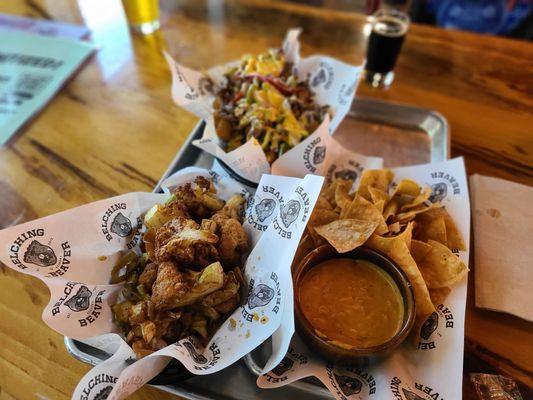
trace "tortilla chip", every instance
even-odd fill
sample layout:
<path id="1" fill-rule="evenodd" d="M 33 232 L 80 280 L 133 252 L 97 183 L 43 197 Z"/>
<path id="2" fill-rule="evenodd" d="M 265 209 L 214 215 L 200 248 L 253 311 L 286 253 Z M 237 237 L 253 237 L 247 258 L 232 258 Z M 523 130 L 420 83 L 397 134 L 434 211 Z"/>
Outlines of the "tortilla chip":
<path id="1" fill-rule="evenodd" d="M 445 222 L 443 217 L 439 217 L 432 220 L 427 221 L 427 219 L 418 222 L 415 237 L 416 235 L 416 239 L 424 242 L 428 242 L 430 240 L 434 240 L 439 242 L 443 244 L 443 245 L 447 245 L 447 239 Z"/>
<path id="2" fill-rule="evenodd" d="M 388 224 L 388 228 L 389 232 L 391 232 L 395 234 L 399 233 L 401 229 L 400 223 L 398 222 L 396 222 L 389 225 Z"/>
<path id="3" fill-rule="evenodd" d="M 443 206 L 437 203 L 430 203 L 432 204 L 428 206 L 424 205 L 420 205 L 418 208 L 412 209 L 408 211 L 400 213 L 396 215 L 396 220 L 397 220 L 401 222 L 405 222 L 409 221 L 413 219 L 418 215 L 424 213 L 425 213 L 436 208 L 439 208 Z"/>
<path id="4" fill-rule="evenodd" d="M 309 220 L 307 227 L 307 231 L 313 240 L 317 247 L 321 244 L 325 243 L 323 238 L 318 235 L 315 230 L 315 227 L 325 225 L 331 222 L 339 219 L 338 213 L 332 210 L 320 209 L 315 208 Z"/>
<path id="5" fill-rule="evenodd" d="M 364 221 L 353 219 L 345 219 L 343 220 L 337 220 L 325 225 L 316 227 L 315 231 L 324 238 L 340 253 L 344 253 L 352 250 L 366 242 L 378 225 L 376 222 L 368 221 Z"/>
<path id="6" fill-rule="evenodd" d="M 379 200 L 381 201 L 377 201 L 374 205 L 378 210 L 382 215 L 383 213 L 384 208 L 385 204 L 385 201 L 383 200 Z"/>
<path id="7" fill-rule="evenodd" d="M 468 269 L 464 263 L 445 245 L 433 240 L 429 240 L 428 243 L 432 248 L 430 252 L 424 257 L 419 265 L 422 274 L 429 288 L 433 289 L 438 288 L 448 287 L 462 280 L 468 274 Z"/>
<path id="8" fill-rule="evenodd" d="M 466 249 L 466 245 L 460 232 L 455 223 L 453 219 L 443 207 L 443 216 L 446 228 L 447 246 L 452 249 L 462 250 L 465 251 Z"/>
<path id="9" fill-rule="evenodd" d="M 325 198 L 330 204 L 334 209 L 335 205 L 335 192 L 337 187 L 339 183 L 343 181 L 342 179 L 336 179 L 332 182 L 328 183 L 328 182 L 324 183 L 324 184 L 321 191 L 320 196 L 321 197 Z"/>
<path id="10" fill-rule="evenodd" d="M 384 209 L 383 214 L 383 216 L 386 221 L 390 218 L 394 216 L 395 216 L 399 209 L 399 204 L 397 200 L 398 199 L 392 199 L 392 200 L 388 202 Z"/>
<path id="11" fill-rule="evenodd" d="M 336 182 L 337 183 L 334 197 L 336 206 L 342 210 L 346 208 L 351 202 L 353 198 L 349 193 L 350 190 L 353 184 L 353 180 L 343 180 L 337 179 Z"/>
<path id="12" fill-rule="evenodd" d="M 359 195 L 356 195 L 348 207 L 344 210 L 345 212 L 341 214 L 341 219 L 354 219 L 358 220 L 375 222 L 377 226 L 375 233 L 379 235 L 389 232 L 386 224 L 380 211 L 370 202 Z"/>
<path id="13" fill-rule="evenodd" d="M 406 195 L 410 196 L 414 198 L 418 196 L 420 192 L 420 186 L 414 181 L 410 179 L 402 179 L 398 184 L 393 193 L 391 199 L 398 195 Z"/>
<path id="14" fill-rule="evenodd" d="M 414 259 L 417 264 L 419 264 L 422 260 L 429 252 L 432 248 L 431 245 L 415 239 L 414 238 L 411 242 L 410 252 Z"/>
<path id="15" fill-rule="evenodd" d="M 431 188 L 427 187 L 410 203 L 402 206 L 402 211 L 411 209 L 416 207 L 422 204 L 426 201 L 428 200 L 431 195 L 432 191 Z"/>
<path id="16" fill-rule="evenodd" d="M 451 292 L 451 289 L 448 287 L 442 287 L 444 288 L 433 289 L 429 289 L 430 297 L 434 305 L 437 306 L 443 303 L 447 297 Z"/>
<path id="17" fill-rule="evenodd" d="M 439 207 L 435 207 L 428 210 L 423 214 L 420 215 L 420 218 L 424 218 L 424 221 L 429 221 L 435 219 L 439 217 L 444 217 L 444 216 L 446 212 L 444 206 L 440 205 L 439 203 Z"/>
<path id="18" fill-rule="evenodd" d="M 317 201 L 314 208 L 315 210 L 318 209 L 333 210 L 333 207 L 326 197 L 322 195 L 320 195 L 317 199 Z"/>
<path id="19" fill-rule="evenodd" d="M 375 204 L 380 201 L 384 201 L 384 203 L 388 202 L 390 200 L 389 196 L 387 192 L 377 188 L 370 186 L 368 189 L 371 199 L 371 201 Z"/>
<path id="20" fill-rule="evenodd" d="M 417 221 L 419 220 L 423 223 L 427 223 L 434 219 L 441 217 L 444 218 L 445 227 L 446 231 L 446 240 L 445 244 L 451 249 L 466 250 L 466 246 L 462 236 L 453 219 L 444 207 L 434 208 L 423 214 L 421 214 L 417 217 Z"/>
<path id="21" fill-rule="evenodd" d="M 308 223 L 308 227 L 312 227 L 324 225 L 329 223 L 339 218 L 339 214 L 333 210 L 321 209 L 317 209 L 315 208 L 310 217 Z"/>
<path id="22" fill-rule="evenodd" d="M 369 239 L 366 245 L 371 248 L 377 247 L 375 248 L 386 249 L 387 252 L 392 248 L 395 242 L 400 241 L 406 244 L 410 249 L 411 243 L 413 227 L 412 222 L 406 226 L 404 231 L 398 235 L 383 237 L 385 236 L 380 236 L 374 233 Z"/>
<path id="23" fill-rule="evenodd" d="M 375 188 L 387 193 L 390 184 L 394 176 L 393 172 L 387 169 L 383 169 L 379 170 L 365 170 L 363 173 L 359 184 L 358 193 L 366 199 L 370 201 L 372 200 L 369 190 L 369 186 Z"/>
<path id="24" fill-rule="evenodd" d="M 431 301 L 427 286 L 419 269 L 413 258 L 409 252 L 409 248 L 404 240 L 395 240 L 391 242 L 387 241 L 381 241 L 371 240 L 377 235 L 373 235 L 370 240 L 366 243 L 367 246 L 384 254 L 390 258 L 404 271 L 412 285 L 415 299 L 417 320 L 425 320 L 431 313 L 435 311 L 435 307 Z"/>

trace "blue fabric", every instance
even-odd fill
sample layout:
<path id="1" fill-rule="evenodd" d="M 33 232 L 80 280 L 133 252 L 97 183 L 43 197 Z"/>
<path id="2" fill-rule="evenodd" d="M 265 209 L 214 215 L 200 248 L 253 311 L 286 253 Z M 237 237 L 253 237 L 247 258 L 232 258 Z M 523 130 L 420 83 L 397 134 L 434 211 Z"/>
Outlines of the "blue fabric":
<path id="1" fill-rule="evenodd" d="M 429 13 L 434 15 L 438 26 L 446 28 L 466 30 L 482 33 L 497 34 L 506 34 L 514 30 L 533 10 L 533 2 L 526 0 L 519 0 L 510 11 L 507 6 L 507 0 L 428 0 L 427 5 L 427 9 Z"/>

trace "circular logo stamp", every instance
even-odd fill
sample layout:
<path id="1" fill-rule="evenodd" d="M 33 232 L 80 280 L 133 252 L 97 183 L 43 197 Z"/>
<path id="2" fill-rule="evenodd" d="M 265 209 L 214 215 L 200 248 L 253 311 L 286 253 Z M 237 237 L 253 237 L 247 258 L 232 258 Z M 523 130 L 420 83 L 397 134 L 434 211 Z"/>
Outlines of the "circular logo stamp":
<path id="1" fill-rule="evenodd" d="M 95 322 L 101 316 L 103 309 L 103 305 L 108 290 L 87 285 L 77 282 L 72 282 L 68 281 L 65 285 L 60 297 L 56 301 L 53 306 L 51 312 L 54 317 L 65 314 L 67 319 L 72 317 L 76 319 L 80 327 L 84 327 L 89 326 Z"/>
<path id="2" fill-rule="evenodd" d="M 367 372 L 361 369 L 350 367 L 339 369 L 335 369 L 331 363 L 326 366 L 326 373 L 335 392 L 340 399 L 365 399 L 376 394 L 376 382 L 373 376 Z"/>
<path id="3" fill-rule="evenodd" d="M 131 249 L 136 246 L 140 239 L 142 227 L 142 219 L 139 217 L 133 217 L 132 212 L 128 210 L 126 203 L 121 202 L 110 205 L 105 211 L 101 218 L 101 229 L 102 233 L 108 242 L 115 240 L 120 242 L 125 241 L 127 249 Z"/>
<path id="4" fill-rule="evenodd" d="M 313 88 L 323 87 L 326 90 L 330 88 L 332 84 L 334 76 L 334 72 L 333 68 L 329 63 L 325 62 L 320 62 L 318 68 L 315 72 L 311 74 L 310 81 L 310 86 Z"/>
<path id="5" fill-rule="evenodd" d="M 69 270 L 72 251 L 69 241 L 60 241 L 48 235 L 44 228 L 34 228 L 21 233 L 10 245 L 9 250 L 9 256 L 10 260 L 14 266 L 24 271 L 31 271 L 36 272 L 47 277 L 57 277 L 63 275 Z"/>
<path id="6" fill-rule="evenodd" d="M 432 350 L 437 348 L 439 343 L 446 334 L 454 328 L 454 317 L 452 311 L 443 304 L 439 304 L 436 308 L 436 311 L 431 314 L 422 325 L 419 335 L 418 349 L 423 350 Z"/>
<path id="7" fill-rule="evenodd" d="M 430 174 L 431 179 L 431 183 L 429 183 L 431 190 L 431 194 L 429 200 L 434 203 L 438 202 L 442 202 L 450 196 L 454 195 L 458 195 L 461 193 L 461 189 L 459 183 L 455 177 L 448 173 L 441 171 L 435 171 Z"/>

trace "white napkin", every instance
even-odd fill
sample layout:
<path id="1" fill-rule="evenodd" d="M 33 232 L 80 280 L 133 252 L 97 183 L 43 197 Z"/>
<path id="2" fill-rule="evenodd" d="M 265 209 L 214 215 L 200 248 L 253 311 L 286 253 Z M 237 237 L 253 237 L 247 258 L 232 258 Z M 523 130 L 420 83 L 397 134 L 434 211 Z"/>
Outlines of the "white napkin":
<path id="1" fill-rule="evenodd" d="M 470 179 L 475 250 L 475 298 L 477 307 L 506 312 L 533 322 L 533 293 L 532 289 L 533 279 L 533 188 L 520 184 L 496 178 L 477 175 L 472 175 Z"/>

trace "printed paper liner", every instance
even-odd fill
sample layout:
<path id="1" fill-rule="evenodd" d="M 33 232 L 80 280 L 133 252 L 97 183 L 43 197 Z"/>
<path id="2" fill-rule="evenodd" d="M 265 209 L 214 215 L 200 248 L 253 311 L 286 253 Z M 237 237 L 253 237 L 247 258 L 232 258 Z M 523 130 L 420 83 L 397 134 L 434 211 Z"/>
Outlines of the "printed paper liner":
<path id="1" fill-rule="evenodd" d="M 156 203 L 164 203 L 169 194 L 131 193 L 96 202 L 0 231 L 0 241 L 5 246 L 0 258 L 8 267 L 39 278 L 50 288 L 51 298 L 43 313 L 43 319 L 53 330 L 104 349 L 114 356 L 92 369 L 81 381 L 73 395 L 75 399 L 120 399 L 133 392 L 160 372 L 172 357 L 177 359 L 192 373 L 202 375 L 218 371 L 233 363 L 255 348 L 275 332 L 283 320 L 286 291 L 293 291 L 288 273 L 297 246 L 322 185 L 323 177 L 309 175 L 301 179 L 264 175 L 259 187 L 247 209 L 244 227 L 250 237 L 252 249 L 245 263 L 244 274 L 250 291 L 246 302 L 232 314 L 235 325 L 226 320 L 205 348 L 200 348 L 193 337 L 183 339 L 134 363 L 135 354 L 117 333 L 119 329 L 113 322 L 111 306 L 115 302 L 122 285 L 109 285 L 111 271 L 122 250 L 138 249 L 141 234 L 143 214 Z M 221 197 L 226 199 L 235 193 L 242 192 L 248 197 L 252 196 L 241 185 L 230 179 L 202 169 L 191 167 L 178 172 L 163 183 L 166 188 L 189 182 L 199 175 L 213 179 Z"/>
<path id="2" fill-rule="evenodd" d="M 451 292 L 444 302 L 436 306 L 436 311 L 421 331 L 415 344 L 410 338 L 388 358 L 379 364 L 368 368 L 340 368 L 312 356 L 312 352 L 302 343 L 297 335 L 293 337 L 290 346 L 286 345 L 286 354 L 277 365 L 268 365 L 271 369 L 256 380 L 260 388 L 276 388 L 309 376 L 316 376 L 328 389 L 336 399 L 419 400 L 443 400 L 460 399 L 462 395 L 462 379 L 465 311 L 467 290 L 467 279 L 452 287 Z M 465 167 L 462 157 L 443 162 L 398 168 L 393 168 L 396 183 L 405 178 L 413 179 L 421 185 L 431 187 L 435 196 L 442 202 L 455 222 L 465 241 L 467 250 L 470 245 L 470 206 Z M 456 251 L 462 261 L 468 266 L 469 251 Z M 292 299 L 287 295 L 285 309 L 292 309 Z M 282 345 L 275 346 L 279 354 L 283 353 Z M 283 344 L 290 340 L 288 332 L 284 337 Z"/>

